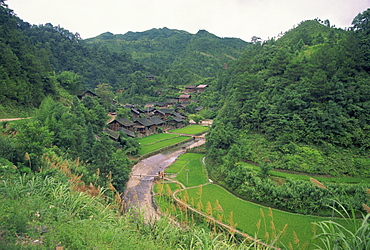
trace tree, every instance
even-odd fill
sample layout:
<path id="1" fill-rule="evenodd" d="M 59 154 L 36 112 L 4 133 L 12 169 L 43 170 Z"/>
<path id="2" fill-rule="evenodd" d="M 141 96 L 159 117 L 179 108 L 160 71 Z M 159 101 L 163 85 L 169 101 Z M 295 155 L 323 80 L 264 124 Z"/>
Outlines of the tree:
<path id="1" fill-rule="evenodd" d="M 18 152 L 20 157 L 25 157 L 17 160 L 23 163 L 30 166 L 31 169 L 35 171 L 41 166 L 41 158 L 43 153 L 47 152 L 48 148 L 52 148 L 52 140 L 54 133 L 50 132 L 47 127 L 43 126 L 40 121 L 36 120 L 29 120 L 18 123 L 17 122 L 16 129 L 18 132 L 14 138 L 14 142 L 15 148 Z"/>
<path id="2" fill-rule="evenodd" d="M 110 85 L 106 83 L 101 83 L 103 84 L 99 84 L 94 90 L 95 93 L 100 97 L 102 101 L 102 105 L 107 109 L 105 110 L 110 110 L 112 106 L 112 102 L 114 97 L 114 94 Z"/>
<path id="3" fill-rule="evenodd" d="M 65 71 L 58 75 L 57 76 L 57 80 L 63 88 L 64 88 L 72 95 L 77 95 L 82 89 L 83 88 L 81 82 L 82 84 L 81 78 L 79 75 L 71 71 Z"/>
<path id="4" fill-rule="evenodd" d="M 199 122 L 201 122 L 203 118 L 201 115 L 191 114 L 193 115 L 189 115 L 190 120 L 191 119 L 195 122 L 197 123 L 195 124 L 199 124 Z"/>

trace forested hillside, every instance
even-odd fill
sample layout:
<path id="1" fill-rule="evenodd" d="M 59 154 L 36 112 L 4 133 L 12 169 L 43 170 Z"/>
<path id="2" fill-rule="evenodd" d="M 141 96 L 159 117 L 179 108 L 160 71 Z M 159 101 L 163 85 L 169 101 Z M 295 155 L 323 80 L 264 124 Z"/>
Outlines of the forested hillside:
<path id="1" fill-rule="evenodd" d="M 144 66 L 133 60 L 130 55 L 124 52 L 113 52 L 104 46 L 88 46 L 80 39 L 78 34 L 74 34 L 60 27 L 51 24 L 39 25 L 32 25 L 18 18 L 2 1 L 1 5 L 0 48 L 0 84 L 1 88 L 0 101 L 3 106 L 16 105 L 21 106 L 38 107 L 45 96 L 50 95 L 58 97 L 57 85 L 67 89 L 72 95 L 83 89 L 93 90 L 98 84 L 105 83 L 109 84 L 115 91 L 138 80 L 138 73 L 143 80 L 146 73 Z M 142 92 L 145 93 L 145 87 Z"/>
<path id="2" fill-rule="evenodd" d="M 115 35 L 109 32 L 105 33 L 93 38 L 84 40 L 91 44 L 103 44 L 115 51 L 125 51 L 130 54 L 141 63 L 147 66 L 150 70 L 152 74 L 164 76 L 171 83 L 179 85 L 187 84 L 197 80 L 201 77 L 212 77 L 216 75 L 218 71 L 224 67 L 224 64 L 239 57 L 249 44 L 241 39 L 233 38 L 220 38 L 204 30 L 200 30 L 195 34 L 191 34 L 185 31 L 164 28 L 160 29 L 153 29 L 142 32 L 129 32 L 123 35 L 119 34 Z"/>
<path id="3" fill-rule="evenodd" d="M 213 177 L 246 198 L 262 202 L 293 211 L 303 212 L 313 211 L 310 205 L 315 203 L 307 197 L 313 197 L 308 190 L 309 184 L 290 181 L 281 186 L 266 178 L 268 171 L 273 168 L 315 174 L 328 174 L 334 176 L 369 176 L 370 118 L 370 87 L 368 47 L 369 43 L 368 36 L 370 27 L 367 21 L 370 15 L 368 10 L 355 18 L 351 29 L 345 30 L 334 28 L 317 20 L 305 21 L 295 28 L 287 32 L 282 38 L 258 43 L 248 48 L 240 59 L 235 62 L 220 77 L 214 87 L 213 91 L 222 93 L 225 97 L 223 106 L 219 111 L 214 127 L 207 138 L 209 162 L 211 163 L 210 171 Z M 262 168 L 262 177 L 239 162 L 252 162 Z M 363 197 L 352 200 L 366 200 L 366 190 L 362 187 L 356 193 L 362 192 Z M 296 193 L 286 192 L 294 189 Z M 353 192 L 346 190 L 348 195 Z"/>

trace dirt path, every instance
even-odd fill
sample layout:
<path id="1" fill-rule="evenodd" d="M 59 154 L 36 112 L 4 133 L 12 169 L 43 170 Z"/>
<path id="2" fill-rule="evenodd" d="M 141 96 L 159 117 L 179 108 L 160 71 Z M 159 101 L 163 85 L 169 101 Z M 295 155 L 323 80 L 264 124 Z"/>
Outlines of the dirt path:
<path id="1" fill-rule="evenodd" d="M 125 198 L 125 205 L 126 209 L 134 208 L 138 208 L 143 215 L 146 222 L 150 222 L 159 218 L 159 216 L 154 209 L 152 199 L 153 199 L 152 190 L 154 182 L 154 178 L 158 176 L 159 172 L 163 171 L 181 155 L 188 149 L 202 145 L 206 140 L 200 140 L 198 141 L 192 141 L 169 150 L 139 161 L 133 168 L 129 180 L 126 185 Z"/>
<path id="2" fill-rule="evenodd" d="M 26 117 L 28 118 L 8 118 L 0 119 L 0 122 L 9 121 L 13 121 L 23 119 L 28 119 L 31 117 Z"/>

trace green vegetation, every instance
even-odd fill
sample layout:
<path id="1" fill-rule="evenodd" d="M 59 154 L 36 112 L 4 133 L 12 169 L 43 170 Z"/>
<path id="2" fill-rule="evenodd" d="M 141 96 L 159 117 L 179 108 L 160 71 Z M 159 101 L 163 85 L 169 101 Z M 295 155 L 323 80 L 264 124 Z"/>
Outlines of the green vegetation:
<path id="1" fill-rule="evenodd" d="M 306 20 L 277 40 L 272 39 L 263 43 L 257 43 L 247 48 L 244 54 L 224 71 L 210 90 L 219 91 L 223 102 L 211 129 L 207 136 L 207 166 L 211 178 L 220 183 L 239 196 L 246 199 L 293 212 L 327 214 L 334 194 L 347 210 L 352 208 L 363 211 L 362 204 L 370 202 L 366 191 L 369 187 L 366 177 L 369 176 L 369 145 L 370 128 L 368 107 L 370 98 L 370 89 L 368 84 L 370 77 L 368 69 L 369 62 L 368 51 L 365 47 L 369 45 L 369 40 L 364 38 L 370 28 L 367 19 L 370 14 L 368 9 L 354 20 L 355 28 L 347 30 L 337 29 L 319 20 Z M 303 176 L 299 178 L 292 176 L 283 180 L 265 178 L 271 168 L 317 175 L 330 175 L 338 178 L 324 184 L 332 191 L 315 189 Z M 239 162 L 252 162 L 261 167 L 258 171 L 243 167 Z M 269 172 L 287 178 L 286 174 Z M 343 184 L 353 182 L 358 184 Z"/>
<path id="2" fill-rule="evenodd" d="M 176 79 L 177 84 L 184 85 L 195 81 L 201 77 L 213 77 L 218 70 L 222 69 L 224 63 L 228 63 L 233 58 L 237 58 L 241 55 L 243 50 L 248 46 L 248 43 L 240 39 L 234 38 L 220 38 L 204 30 L 200 30 L 195 34 L 191 34 L 185 31 L 163 28 L 161 29 L 153 29 L 142 32 L 129 32 L 123 35 L 119 34 L 115 35 L 111 33 L 107 32 L 93 38 L 86 39 L 86 42 L 92 45 L 105 45 L 116 52 L 121 52 L 123 49 L 129 53 L 141 63 L 151 69 L 152 74 L 161 75 L 165 76 L 168 80 L 173 81 Z M 179 72 L 183 77 L 177 78 Z"/>
<path id="3" fill-rule="evenodd" d="M 155 134 L 141 138 L 140 138 L 137 140 L 140 145 L 143 146 L 151 144 L 164 140 L 175 137 L 178 137 L 178 135 L 170 134 L 166 134 L 163 133 L 159 134 Z"/>
<path id="4" fill-rule="evenodd" d="M 208 181 L 207 171 L 206 171 L 205 167 L 202 162 L 203 154 L 189 153 L 182 155 L 178 158 L 181 163 L 185 163 L 180 170 L 177 175 L 177 180 L 184 184 L 185 186 L 189 187 L 196 186 L 207 183 Z M 169 171 L 173 171 L 176 166 L 176 164 L 173 168 L 172 165 L 169 167 Z"/>
<path id="5" fill-rule="evenodd" d="M 39 174 L 38 175 L 8 176 L 1 175 L 0 188 L 0 218 L 1 222 L 0 229 L 0 249 L 54 249 L 58 246 L 67 249 L 105 249 L 109 248 L 116 249 L 172 249 L 176 248 L 195 249 L 210 247 L 212 249 L 239 249 L 229 240 L 227 235 L 220 237 L 199 228 L 189 228 L 185 230 L 172 224 L 169 219 L 163 218 L 155 223 L 147 224 L 140 215 L 128 213 L 122 215 L 119 200 L 110 200 L 112 190 L 103 190 L 92 185 L 86 186 L 75 178 L 63 174 L 56 178 Z M 55 161 L 48 166 L 57 164 L 67 170 L 66 162 L 62 163 Z M 80 192 L 85 189 L 86 193 Z M 119 198 L 118 194 L 114 197 Z"/>
<path id="6" fill-rule="evenodd" d="M 206 185 L 202 187 L 189 189 L 186 191 L 179 192 L 179 196 L 185 198 L 193 208 L 196 208 L 207 214 L 211 213 L 213 217 L 227 224 L 233 224 L 239 229 L 268 243 L 274 241 L 278 235 L 282 234 L 279 240 L 287 247 L 291 245 L 295 248 L 302 248 L 308 244 L 312 244 L 312 238 L 315 234 L 316 230 L 312 223 L 325 220 L 326 218 L 314 216 L 306 216 L 298 214 L 289 213 L 274 209 L 270 209 L 241 199 L 230 193 L 218 185 Z M 180 156 L 178 160 L 167 168 L 166 173 L 177 173 L 176 179 L 188 187 L 193 187 L 203 184 L 208 183 L 208 177 L 204 166 L 200 160 L 205 156 L 201 154 L 188 153 Z M 162 199 L 160 195 L 157 200 L 162 210 L 176 215 L 177 214 L 184 220 L 189 217 L 184 216 L 181 211 L 171 206 L 171 202 L 167 199 Z M 156 186 L 156 193 L 165 194 L 180 189 L 179 184 L 161 184 Z M 198 204 L 201 200 L 202 205 Z M 212 212 L 208 211 L 211 207 Z"/>
<path id="7" fill-rule="evenodd" d="M 186 134 L 193 135 L 197 134 L 202 133 L 208 130 L 209 128 L 205 126 L 197 125 L 193 125 L 182 128 L 168 131 L 172 133 Z"/>
<path id="8" fill-rule="evenodd" d="M 299 173 L 288 173 L 279 171 L 269 170 L 268 175 L 279 177 L 286 179 L 288 179 L 310 181 L 310 178 L 314 178 L 321 182 L 327 182 L 348 183 L 370 183 L 370 178 L 366 177 L 325 177 L 313 175 L 305 174 L 303 175 Z M 246 163 L 240 163 L 241 165 L 254 170 L 258 171 L 262 171 L 260 167 L 252 164 Z"/>
<path id="9" fill-rule="evenodd" d="M 198 201 L 200 199 L 202 202 L 203 211 L 206 212 L 207 204 L 210 203 L 213 210 L 213 216 L 216 218 L 222 218 L 222 221 L 228 224 L 231 222 L 235 223 L 235 227 L 253 236 L 255 236 L 267 243 L 272 242 L 283 230 L 284 232 L 279 239 L 285 246 L 292 244 L 294 249 L 300 248 L 308 243 L 312 243 L 311 239 L 314 235 L 314 229 L 312 223 L 324 220 L 326 218 L 311 216 L 307 216 L 283 212 L 279 210 L 271 209 L 243 200 L 233 195 L 218 185 L 207 185 L 202 188 L 200 197 L 200 190 L 196 188 L 188 190 L 188 195 Z M 296 237 L 299 241 L 298 244 L 294 243 Z M 229 217 L 232 211 L 232 219 Z M 287 227 L 284 229 L 286 223 Z"/>
<path id="10" fill-rule="evenodd" d="M 251 44 L 237 39 L 219 38 L 203 30 L 195 34 L 165 28 L 122 35 L 106 33 L 88 41 L 81 40 L 79 35 L 49 23 L 42 25 L 31 25 L 18 17 L 0 0 L 0 117 L 33 117 L 15 122 L 2 122 L 0 130 L 0 197 L 3 202 L 0 206 L 0 248 L 39 248 L 28 241 L 43 240 L 45 248 L 54 248 L 59 242 L 68 249 L 101 248 L 126 248 L 121 238 L 132 247 L 167 248 L 206 248 L 209 244 L 218 250 L 222 243 L 227 248 L 236 246 L 208 235 L 208 231 L 190 231 L 183 233 L 180 228 L 173 229 L 167 221 L 148 225 L 127 215 L 121 217 L 118 205 L 114 200 L 118 192 L 123 192 L 132 164 L 127 155 L 146 154 L 191 138 L 168 135 L 142 139 L 141 150 L 137 140 L 121 135 L 119 141 L 112 141 L 102 130 L 106 127 L 107 113 L 116 111 L 126 117 L 130 111 L 121 107 L 120 103 L 141 104 L 148 102 L 165 102 L 176 97 L 188 85 L 206 84 L 210 87 L 203 93 L 192 93 L 193 102 L 179 112 L 189 112 L 195 120 L 216 118 L 207 135 L 206 154 L 208 173 L 212 180 L 230 190 L 239 197 L 273 207 L 304 214 L 330 214 L 333 198 L 345 209 L 360 217 L 362 211 L 368 211 L 370 163 L 370 70 L 369 9 L 354 18 L 352 27 L 346 30 L 331 27 L 329 21 L 306 20 L 280 38 Z M 329 249 L 337 245 L 364 248 L 368 247 L 368 217 L 364 216 L 361 226 L 356 224 L 343 227 L 332 222 L 319 223 L 321 243 Z M 199 159 L 193 155 L 180 159 L 172 168 L 180 181 L 194 186 L 208 181 Z M 271 171 L 273 168 L 310 175 L 331 175 L 330 180 L 319 177 L 315 187 L 306 177 Z M 228 195 L 209 193 L 204 212 L 210 213 L 214 210 L 215 194 L 226 199 L 225 208 L 229 205 Z M 269 233 L 269 240 L 275 231 L 262 220 L 256 234 Z M 77 98 L 83 89 L 94 90 L 101 98 L 86 97 L 82 100 Z M 175 131 L 191 135 L 208 128 L 193 126 Z M 289 233 L 287 243 L 304 244 Z M 188 220 L 189 214 L 179 208 L 174 209 Z M 95 192 L 97 186 L 103 187 L 90 197 L 82 192 Z M 251 162 L 259 167 L 248 167 L 243 162 Z M 236 217 L 224 215 L 232 224 Z M 209 185 L 204 188 L 213 191 L 214 185 Z M 153 80 L 147 74 L 156 74 Z M 346 229 L 359 229 L 356 233 Z M 309 232 L 308 226 L 302 228 Z"/>
<path id="11" fill-rule="evenodd" d="M 184 141 L 189 139 L 191 137 L 182 136 L 178 136 L 176 137 L 170 138 L 165 140 L 161 140 L 161 141 L 140 147 L 139 151 L 137 152 L 141 155 L 144 155 L 158 150 Z"/>

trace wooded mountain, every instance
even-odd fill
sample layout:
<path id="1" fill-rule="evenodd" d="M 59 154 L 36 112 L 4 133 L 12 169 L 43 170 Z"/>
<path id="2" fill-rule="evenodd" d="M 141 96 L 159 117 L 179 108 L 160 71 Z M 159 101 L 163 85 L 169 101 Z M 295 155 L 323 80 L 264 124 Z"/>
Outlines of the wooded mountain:
<path id="1" fill-rule="evenodd" d="M 366 21 L 370 13 L 368 9 L 354 20 L 354 28 L 347 30 L 337 29 L 324 24 L 318 20 L 305 21 L 276 41 L 272 40 L 247 48 L 243 56 L 226 70 L 213 87 L 213 91 L 220 92 L 225 100 L 216 120 L 217 126 L 210 134 L 208 140 L 209 153 L 217 164 L 217 173 L 222 173 L 221 169 L 225 170 L 223 178 L 228 175 L 237 161 L 254 161 L 263 165 L 267 163 L 274 167 L 313 173 L 324 173 L 338 175 L 348 174 L 353 175 L 369 174 L 370 120 L 370 78 L 368 68 L 369 60 L 367 56 L 368 36 L 364 40 L 364 34 L 368 34 L 370 27 Z"/>
<path id="2" fill-rule="evenodd" d="M 179 30 L 165 28 L 153 29 L 142 32 L 128 32 L 124 35 L 120 34 L 115 35 L 109 32 L 104 33 L 96 37 L 84 40 L 90 44 L 95 44 L 106 45 L 113 50 L 117 52 L 124 51 L 130 54 L 141 63 L 149 68 L 152 74 L 169 76 L 172 71 L 191 71 L 192 73 L 202 77 L 212 77 L 216 75 L 217 71 L 223 68 L 224 64 L 239 57 L 249 44 L 249 43 L 237 38 L 220 38 L 204 30 L 200 30 L 195 34 Z"/>

